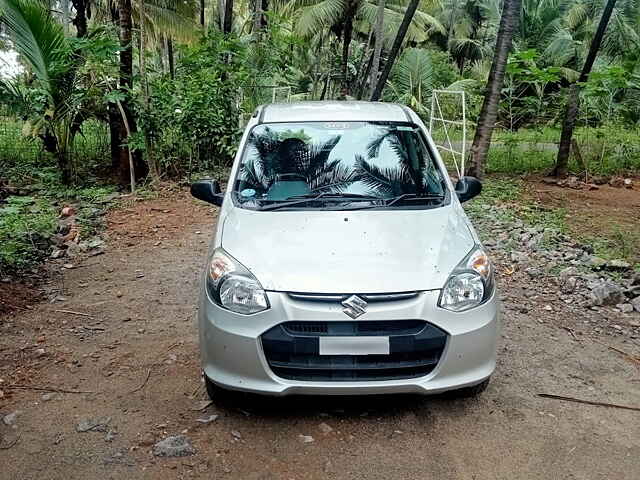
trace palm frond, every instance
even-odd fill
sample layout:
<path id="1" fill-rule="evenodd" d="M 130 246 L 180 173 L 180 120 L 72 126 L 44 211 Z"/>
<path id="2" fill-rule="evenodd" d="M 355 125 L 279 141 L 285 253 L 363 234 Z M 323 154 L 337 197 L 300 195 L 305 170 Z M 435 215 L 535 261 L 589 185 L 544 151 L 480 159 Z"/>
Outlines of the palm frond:
<path id="1" fill-rule="evenodd" d="M 320 31 L 324 28 L 329 27 L 338 23 L 342 20 L 346 6 L 345 0 L 328 0 L 312 1 L 298 0 L 296 3 L 300 6 L 299 13 L 296 23 L 296 28 L 297 32 L 304 36 L 310 36 Z"/>
<path id="2" fill-rule="evenodd" d="M 0 0 L 0 11 L 2 22 L 6 27 L 8 33 L 11 38 L 15 48 L 22 57 L 27 61 L 29 66 L 44 89 L 51 94 L 51 76 L 55 63 L 61 60 L 65 54 L 61 49 L 65 46 L 64 29 L 41 3 L 28 0 Z"/>
<path id="3" fill-rule="evenodd" d="M 299 166 L 301 170 L 308 179 L 312 179 L 317 177 L 323 169 L 326 169 L 328 165 L 328 159 L 331 153 L 342 137 L 338 135 L 331 138 L 325 142 L 308 146 L 302 151 L 302 158 Z"/>

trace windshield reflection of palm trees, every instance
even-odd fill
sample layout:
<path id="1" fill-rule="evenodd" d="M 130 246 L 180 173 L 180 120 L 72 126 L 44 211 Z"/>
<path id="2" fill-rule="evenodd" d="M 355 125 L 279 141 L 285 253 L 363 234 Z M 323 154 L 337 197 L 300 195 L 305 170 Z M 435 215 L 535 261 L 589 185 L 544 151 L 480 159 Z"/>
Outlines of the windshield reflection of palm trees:
<path id="1" fill-rule="evenodd" d="M 243 188 L 252 188 L 259 194 L 266 193 L 278 181 L 293 180 L 304 181 L 308 186 L 311 193 L 342 193 L 351 185 L 359 181 L 368 188 L 370 194 L 382 197 L 390 197 L 407 193 L 419 193 L 428 191 L 424 174 L 425 156 L 418 153 L 413 132 L 399 132 L 396 128 L 381 127 L 380 132 L 367 146 L 367 159 L 356 153 L 354 166 L 344 165 L 341 158 L 328 161 L 331 153 L 342 137 L 335 136 L 324 142 L 313 144 L 307 144 L 299 138 L 289 138 L 281 140 L 277 133 L 266 126 L 260 134 L 252 133 L 248 139 L 249 145 L 255 149 L 256 155 L 249 155 L 241 168 Z M 382 167 L 370 161 L 379 157 L 381 147 L 386 142 L 397 158 L 397 163 L 390 167 Z"/>
<path id="2" fill-rule="evenodd" d="M 367 155 L 369 160 L 378 158 L 382 144 L 386 141 L 389 147 L 396 155 L 399 162 L 392 167 L 382 168 L 366 160 L 361 156 L 356 156 L 356 178 L 378 195 L 386 197 L 401 195 L 407 193 L 418 193 L 426 191 L 425 178 L 423 174 L 425 163 L 424 155 L 418 154 L 414 141 L 415 135 L 411 132 L 400 132 L 394 128 L 385 127 L 380 129 L 380 133 L 367 146 Z"/>
<path id="3" fill-rule="evenodd" d="M 252 133 L 248 141 L 250 145 L 256 150 L 256 155 L 248 156 L 246 161 L 242 166 L 241 172 L 246 188 L 253 188 L 259 193 L 265 193 L 278 181 L 289 179 L 305 181 L 312 193 L 335 192 L 342 192 L 355 181 L 355 172 L 341 164 L 342 159 L 336 159 L 329 161 L 329 156 L 341 137 L 336 135 L 325 142 L 313 144 L 306 144 L 303 140 L 296 138 L 289 138 L 281 140 L 276 132 L 266 127 L 260 134 Z"/>

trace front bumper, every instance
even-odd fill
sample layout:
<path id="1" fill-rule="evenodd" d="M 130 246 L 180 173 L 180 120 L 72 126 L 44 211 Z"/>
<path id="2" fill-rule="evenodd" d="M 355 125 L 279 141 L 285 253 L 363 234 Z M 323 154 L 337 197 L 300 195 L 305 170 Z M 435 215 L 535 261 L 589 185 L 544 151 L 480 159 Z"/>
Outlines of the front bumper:
<path id="1" fill-rule="evenodd" d="M 445 332 L 447 336 L 446 345 L 436 366 L 425 376 L 404 379 L 343 381 L 292 380 L 279 377 L 270 368 L 262 346 L 261 335 L 276 326 L 288 321 L 322 322 L 351 320 L 343 313 L 341 304 L 308 301 L 291 298 L 287 293 L 268 292 L 271 309 L 249 316 L 239 315 L 217 307 L 203 291 L 198 315 L 201 354 L 203 370 L 209 379 L 223 388 L 274 395 L 303 394 L 331 394 L 340 395 L 396 393 L 436 393 L 478 384 L 490 376 L 495 368 L 496 346 L 499 323 L 499 311 L 496 292 L 488 302 L 468 312 L 450 312 L 437 307 L 439 291 L 426 291 L 411 299 L 370 304 L 367 313 L 355 321 L 381 321 L 416 319 L 423 320 Z"/>

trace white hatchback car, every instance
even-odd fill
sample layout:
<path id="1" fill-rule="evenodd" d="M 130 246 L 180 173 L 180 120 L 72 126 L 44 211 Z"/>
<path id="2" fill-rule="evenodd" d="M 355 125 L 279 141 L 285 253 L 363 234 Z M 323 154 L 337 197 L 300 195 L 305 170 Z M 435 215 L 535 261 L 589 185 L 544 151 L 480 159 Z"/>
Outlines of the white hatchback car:
<path id="1" fill-rule="evenodd" d="M 305 102 L 260 106 L 246 126 L 225 193 L 213 179 L 195 182 L 190 189 L 194 197 L 221 206 L 216 232 L 206 266 L 199 309 L 199 326 L 202 363 L 209 395 L 231 390 L 277 395 L 314 394 L 437 393 L 455 389 L 468 396 L 484 390 L 495 367 L 499 317 L 498 300 L 491 263 L 460 204 L 481 192 L 481 185 L 475 178 L 463 177 L 454 186 L 421 119 L 406 107 L 394 104 L 359 102 Z"/>

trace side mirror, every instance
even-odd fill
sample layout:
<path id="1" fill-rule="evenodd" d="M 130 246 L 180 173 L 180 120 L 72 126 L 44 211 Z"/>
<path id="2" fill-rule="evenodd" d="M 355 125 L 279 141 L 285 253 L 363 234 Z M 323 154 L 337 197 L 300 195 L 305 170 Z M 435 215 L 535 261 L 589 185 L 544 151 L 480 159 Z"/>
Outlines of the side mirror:
<path id="1" fill-rule="evenodd" d="M 196 198 L 221 207 L 223 201 L 224 195 L 221 191 L 219 183 L 215 180 L 209 179 L 203 179 L 205 180 L 200 180 L 191 184 L 190 191 L 191 195 Z"/>
<path id="2" fill-rule="evenodd" d="M 460 201 L 461 202 L 465 202 L 473 198 L 481 193 L 482 189 L 482 184 L 477 178 L 469 176 L 462 176 L 458 181 L 455 187 L 455 191 Z"/>

